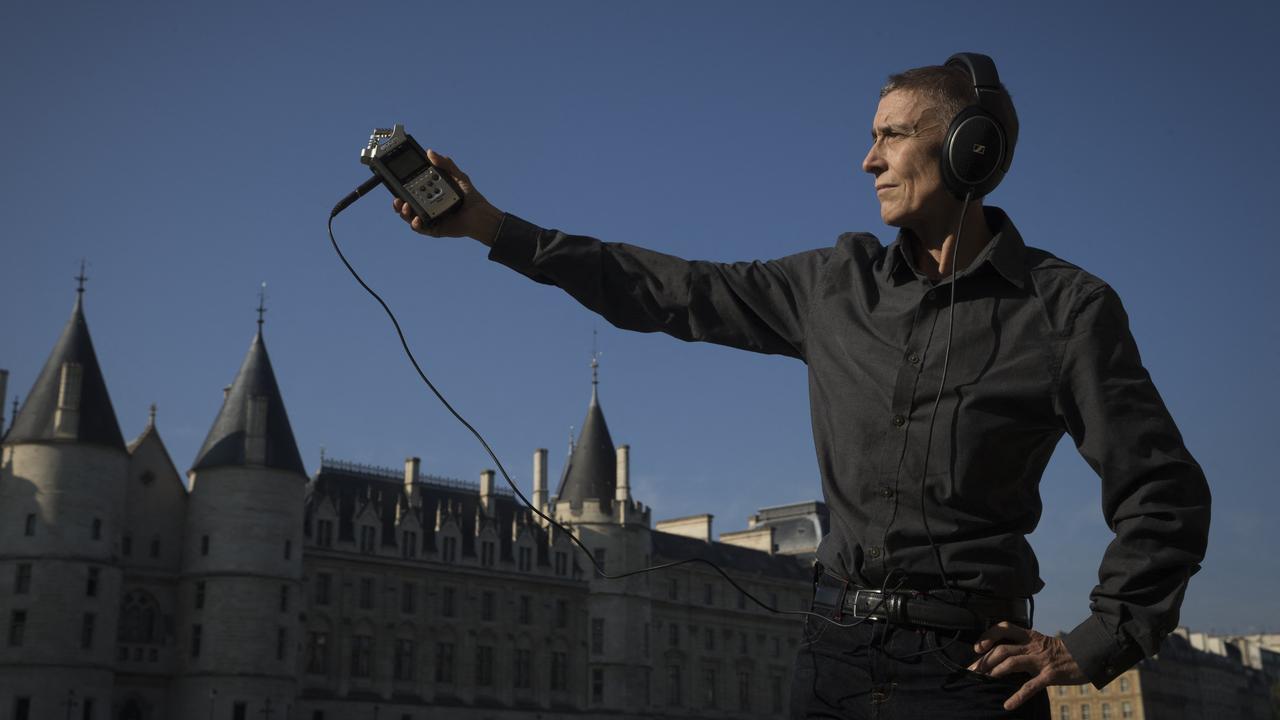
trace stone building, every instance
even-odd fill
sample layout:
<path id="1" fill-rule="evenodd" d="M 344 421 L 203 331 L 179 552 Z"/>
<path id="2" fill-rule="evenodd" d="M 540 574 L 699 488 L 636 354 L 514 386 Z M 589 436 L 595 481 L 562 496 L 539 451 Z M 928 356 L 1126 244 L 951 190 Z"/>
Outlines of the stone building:
<path id="1" fill-rule="evenodd" d="M 631 448 L 612 441 L 594 383 L 586 417 L 553 494 L 548 489 L 548 451 L 534 452 L 532 504 L 567 527 L 611 575 L 671 562 L 670 569 L 615 579 L 602 578 L 569 534 L 533 513 L 487 469 L 476 484 L 426 474 L 415 457 L 394 470 L 323 458 L 314 477 L 305 473 L 260 326 L 184 483 L 157 429 L 154 408 L 142 434 L 125 444 L 89 334 L 80 291 L 68 323 L 0 443 L 0 685 L 0 720 L 213 718 L 314 720 L 464 718 L 782 718 L 800 625 L 794 617 L 767 612 L 694 557 L 714 561 L 762 604 L 793 610 L 808 604 L 811 556 L 827 524 L 821 503 L 764 509 L 746 530 L 711 538 L 711 515 L 654 523 L 649 509 L 631 494 Z"/>
<path id="2" fill-rule="evenodd" d="M 1180 720 L 1265 719 L 1274 717 L 1271 701 L 1271 686 L 1279 679 L 1262 669 L 1262 662 L 1270 669 L 1280 657 L 1270 650 L 1254 647 L 1256 664 L 1241 649 L 1238 638 L 1223 638 L 1179 628 L 1167 637 L 1155 657 L 1144 660 L 1100 689 L 1087 685 L 1054 687 L 1049 690 L 1054 720 Z M 1267 636 L 1254 636 L 1257 645 L 1261 645 Z"/>

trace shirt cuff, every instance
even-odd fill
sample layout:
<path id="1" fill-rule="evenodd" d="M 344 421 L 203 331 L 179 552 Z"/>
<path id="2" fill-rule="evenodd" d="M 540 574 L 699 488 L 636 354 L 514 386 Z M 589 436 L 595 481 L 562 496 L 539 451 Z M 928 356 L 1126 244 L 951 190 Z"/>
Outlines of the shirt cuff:
<path id="1" fill-rule="evenodd" d="M 524 274 L 531 275 L 538 249 L 540 237 L 543 229 L 509 213 L 504 218 L 490 248 L 488 258 Z"/>
<path id="2" fill-rule="evenodd" d="M 1096 614 L 1085 620 L 1063 638 L 1066 648 L 1091 684 L 1100 689 L 1143 658 L 1142 649 L 1135 644 L 1121 645 Z"/>

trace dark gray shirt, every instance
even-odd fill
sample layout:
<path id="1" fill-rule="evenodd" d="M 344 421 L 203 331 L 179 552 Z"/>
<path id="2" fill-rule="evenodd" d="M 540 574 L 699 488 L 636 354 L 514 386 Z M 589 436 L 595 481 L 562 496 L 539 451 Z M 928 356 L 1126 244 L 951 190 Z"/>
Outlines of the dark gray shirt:
<path id="1" fill-rule="evenodd" d="M 925 438 L 944 363 L 951 287 L 916 273 L 902 238 L 886 248 L 871 234 L 844 233 L 834 246 L 764 262 L 723 263 L 688 261 L 634 246 L 542 229 L 508 214 L 489 256 L 537 281 L 558 286 L 618 327 L 799 358 L 807 363 L 814 442 L 832 528 L 817 553 L 825 567 L 864 586 L 878 587 L 895 568 L 892 584 L 927 591 L 942 584 L 928 535 L 932 535 L 952 587 L 1001 597 L 1029 597 L 1044 587 L 1028 540 L 1042 512 L 1038 488 L 1043 470 L 1064 431 L 1102 480 L 1103 511 L 1115 538 L 1104 554 L 1088 617 L 1065 637 L 1068 648 L 1092 683 L 1101 686 L 1156 649 L 1176 626 L 1183 592 L 1206 550 L 1210 502 L 1208 487 L 1143 366 L 1119 299 L 1105 282 L 1046 252 L 1027 247 L 1003 211 L 987 207 L 987 221 L 996 236 L 959 277 L 949 364 L 930 449 Z"/>

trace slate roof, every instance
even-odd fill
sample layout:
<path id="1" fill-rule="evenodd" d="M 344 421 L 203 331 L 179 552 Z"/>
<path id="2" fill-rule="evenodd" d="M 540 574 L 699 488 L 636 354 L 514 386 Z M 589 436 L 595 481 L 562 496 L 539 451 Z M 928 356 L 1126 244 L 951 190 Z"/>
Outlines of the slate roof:
<path id="1" fill-rule="evenodd" d="M 617 457 L 615 448 L 599 403 L 596 387 L 593 382 L 592 396 L 581 432 L 568 461 L 556 494 L 556 502 L 568 501 L 577 508 L 588 502 L 598 502 L 601 509 L 610 513 L 616 490 Z"/>
<path id="2" fill-rule="evenodd" d="M 42 442 L 73 442 L 103 445 L 124 450 L 125 445 L 88 330 L 82 307 L 82 294 L 78 294 L 71 316 L 32 388 L 4 438 L 6 444 Z M 73 436 L 55 437 L 54 423 L 58 405 L 62 368 L 67 362 L 81 366 L 80 399 L 76 431 Z"/>
<path id="3" fill-rule="evenodd" d="M 419 553 L 437 550 L 435 527 L 437 511 L 444 506 L 458 524 L 461 536 L 460 555 L 473 556 L 479 552 L 475 541 L 480 499 L 478 486 L 458 480 L 425 475 L 415 485 L 415 501 L 411 502 L 404 490 L 402 473 L 392 469 L 326 460 L 307 487 L 305 508 L 307 533 L 311 531 L 313 517 L 322 502 L 334 502 L 338 516 L 337 541 L 355 542 L 355 520 L 370 504 L 380 523 L 380 545 L 396 547 L 401 542 L 396 533 L 397 509 L 413 514 L 422 526 Z M 537 551 L 535 561 L 540 565 L 548 565 L 545 529 L 530 521 L 531 513 L 504 486 L 505 481 L 499 476 L 494 479 L 493 516 L 478 520 L 493 527 L 499 541 L 499 559 L 513 562 L 512 527 L 518 518 L 535 533 Z"/>
<path id="4" fill-rule="evenodd" d="M 697 557 L 706 559 L 726 570 L 744 574 L 761 575 L 780 579 L 806 581 L 812 580 L 811 561 L 793 556 L 767 553 L 759 550 L 713 541 L 708 542 L 695 538 L 653 530 L 651 534 L 651 545 L 654 563 Z"/>
<path id="5" fill-rule="evenodd" d="M 271 365 L 260 325 L 243 363 L 203 444 L 191 469 L 200 470 L 222 466 L 243 466 L 249 464 L 246 457 L 246 444 L 250 398 L 255 397 L 267 397 L 267 404 L 264 466 L 294 472 L 305 477 L 305 471 Z"/>

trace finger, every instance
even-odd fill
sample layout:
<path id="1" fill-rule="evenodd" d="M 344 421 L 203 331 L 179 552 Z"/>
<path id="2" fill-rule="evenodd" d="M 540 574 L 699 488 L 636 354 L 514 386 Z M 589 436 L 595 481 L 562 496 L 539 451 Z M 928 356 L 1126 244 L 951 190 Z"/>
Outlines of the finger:
<path id="1" fill-rule="evenodd" d="M 1027 646 L 1011 644 L 1001 644 L 988 651 L 976 660 L 971 667 L 974 671 L 986 673 L 1010 657 L 1026 654 L 1028 650 Z"/>
<path id="2" fill-rule="evenodd" d="M 975 644 L 974 648 L 975 652 L 984 652 L 996 645 L 1009 642 L 1025 643 L 1029 636 L 1028 631 L 1020 627 L 1013 625 L 1006 621 L 1002 621 L 986 630 Z"/>
<path id="3" fill-rule="evenodd" d="M 1009 711 L 1014 710 L 1033 697 L 1048 685 L 1047 677 L 1043 675 L 1037 675 L 1024 684 L 1019 690 L 1004 703 L 1004 710 Z"/>
<path id="4" fill-rule="evenodd" d="M 393 197 L 393 209 L 398 213 L 401 211 L 401 206 L 405 203 L 398 197 Z"/>
<path id="5" fill-rule="evenodd" d="M 1020 672 L 1035 675 L 1040 674 L 1044 669 L 1040 660 L 1030 655 L 1018 655 L 1004 660 L 994 665 L 988 674 L 992 677 L 999 677 Z"/>
<path id="6" fill-rule="evenodd" d="M 457 180 L 470 186 L 470 179 L 465 173 L 461 171 L 453 160 L 449 157 L 441 154 L 429 148 L 427 152 L 432 163 L 442 168 Z"/>

